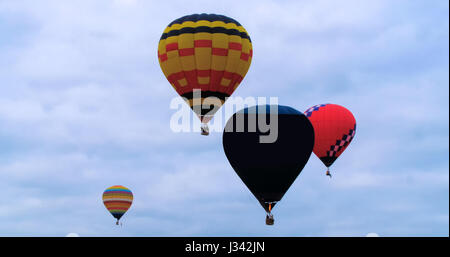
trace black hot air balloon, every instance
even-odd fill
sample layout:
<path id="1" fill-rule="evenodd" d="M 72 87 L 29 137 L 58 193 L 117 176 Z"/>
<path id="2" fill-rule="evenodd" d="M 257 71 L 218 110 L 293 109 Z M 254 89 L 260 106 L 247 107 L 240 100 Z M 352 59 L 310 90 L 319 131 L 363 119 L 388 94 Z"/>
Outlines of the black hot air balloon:
<path id="1" fill-rule="evenodd" d="M 309 159 L 314 145 L 314 130 L 312 124 L 304 114 L 290 107 L 275 105 L 261 105 L 244 109 L 234 114 L 227 122 L 223 135 L 223 145 L 225 153 L 232 167 L 267 212 L 266 224 L 273 225 L 273 216 L 270 212 L 274 206 L 283 196 L 297 177 Z"/>

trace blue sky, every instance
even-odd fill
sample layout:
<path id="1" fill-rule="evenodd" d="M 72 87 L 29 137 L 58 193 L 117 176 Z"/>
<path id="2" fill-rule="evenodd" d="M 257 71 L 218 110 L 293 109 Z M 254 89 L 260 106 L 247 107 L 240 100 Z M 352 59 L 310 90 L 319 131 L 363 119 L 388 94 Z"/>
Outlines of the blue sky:
<path id="1" fill-rule="evenodd" d="M 0 185 L 2 192 L 0 203 L 0 236 L 64 236 L 71 232 L 84 236 L 364 236 L 372 231 L 382 236 L 449 236 L 449 2 L 443 1 L 330 1 L 195 1 L 187 6 L 184 1 L 101 0 L 97 1 L 20 1 L 0 0 Z M 247 29 L 253 41 L 254 57 L 249 72 L 234 96 L 278 97 L 279 103 L 303 111 L 317 103 L 334 103 L 343 105 L 353 112 L 358 124 L 356 138 L 332 167 L 334 175 L 331 180 L 324 175 L 325 167 L 314 155 L 274 211 L 276 224 L 271 227 L 264 225 L 264 211 L 228 164 L 222 146 L 221 133 L 212 133 L 208 138 L 195 133 L 173 133 L 168 125 L 174 111 L 169 108 L 170 101 L 177 96 L 161 72 L 156 54 L 159 37 L 167 24 L 183 15 L 202 12 L 224 14 L 237 20 Z M 125 185 L 133 191 L 136 200 L 123 219 L 123 226 L 118 228 L 100 200 L 103 190 L 114 184 Z"/>

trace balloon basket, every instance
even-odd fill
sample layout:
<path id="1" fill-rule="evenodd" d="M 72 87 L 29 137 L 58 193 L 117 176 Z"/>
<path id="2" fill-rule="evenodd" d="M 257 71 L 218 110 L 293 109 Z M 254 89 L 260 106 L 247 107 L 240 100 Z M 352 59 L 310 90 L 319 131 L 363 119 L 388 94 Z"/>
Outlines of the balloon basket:
<path id="1" fill-rule="evenodd" d="M 266 214 L 266 225 L 274 225 L 274 218 L 272 214 L 268 214 L 267 216 Z"/>
<path id="2" fill-rule="evenodd" d="M 202 124 L 201 127 L 201 135 L 203 135 L 208 136 L 209 134 L 209 128 L 207 124 Z"/>

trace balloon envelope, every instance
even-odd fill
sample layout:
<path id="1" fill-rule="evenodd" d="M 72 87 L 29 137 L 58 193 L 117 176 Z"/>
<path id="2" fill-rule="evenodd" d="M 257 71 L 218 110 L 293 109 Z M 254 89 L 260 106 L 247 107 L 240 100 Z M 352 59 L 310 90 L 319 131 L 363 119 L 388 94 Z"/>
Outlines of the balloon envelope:
<path id="1" fill-rule="evenodd" d="M 248 71 L 252 58 L 252 45 L 249 35 L 242 25 L 234 19 L 221 15 L 203 13 L 184 16 L 171 22 L 164 31 L 160 39 L 158 49 L 158 57 L 161 68 L 168 81 L 181 97 L 182 96 L 198 116 L 203 123 L 207 123 L 214 114 L 239 85 Z M 201 97 L 196 96 L 196 90 L 201 90 Z"/>
<path id="2" fill-rule="evenodd" d="M 302 170 L 311 155 L 314 143 L 314 132 L 310 121 L 300 112 L 290 107 L 284 106 L 265 106 L 246 108 L 235 114 L 228 120 L 223 135 L 223 145 L 225 153 L 232 167 L 240 178 L 261 204 L 265 210 L 269 212 L 269 203 L 273 205 L 280 200 Z M 277 125 L 270 129 L 277 130 L 277 140 L 272 143 L 261 143 L 261 136 L 269 134 L 258 127 L 253 131 L 251 123 L 258 121 L 265 118 L 268 124 L 277 121 Z M 237 131 L 242 119 L 244 123 L 243 132 Z"/>
<path id="3" fill-rule="evenodd" d="M 326 167 L 330 167 L 334 162 L 344 151 L 353 139 L 356 132 L 356 121 L 352 113 L 344 107 L 334 104 L 320 104 L 312 107 L 305 111 L 305 115 L 309 118 L 314 128 L 315 134 L 314 154 L 325 164 Z"/>
<path id="4" fill-rule="evenodd" d="M 105 190 L 102 197 L 104 205 L 113 216 L 118 220 L 121 218 L 130 207 L 132 203 L 133 199 L 133 195 L 131 191 L 127 188 L 123 186 L 119 185 L 115 185 L 110 187 Z"/>

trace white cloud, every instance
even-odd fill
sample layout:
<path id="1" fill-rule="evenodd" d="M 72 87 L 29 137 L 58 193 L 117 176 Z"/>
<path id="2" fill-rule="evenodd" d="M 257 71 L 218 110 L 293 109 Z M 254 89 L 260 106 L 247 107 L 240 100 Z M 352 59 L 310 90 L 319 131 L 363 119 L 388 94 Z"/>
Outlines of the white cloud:
<path id="1" fill-rule="evenodd" d="M 80 236 L 76 233 L 70 232 L 72 233 L 69 233 L 65 236 L 68 237 L 78 237 Z"/>

